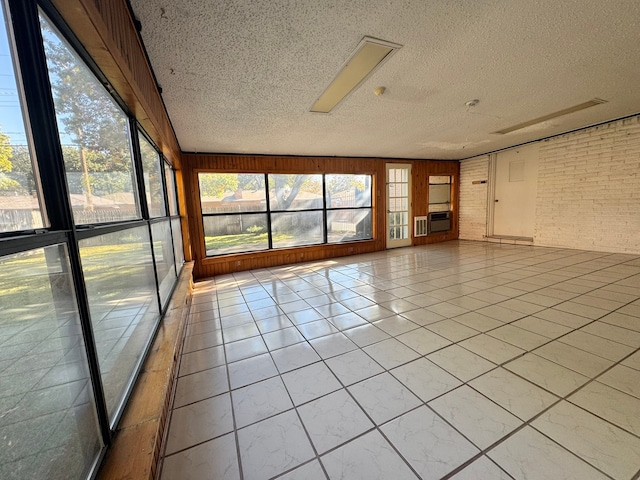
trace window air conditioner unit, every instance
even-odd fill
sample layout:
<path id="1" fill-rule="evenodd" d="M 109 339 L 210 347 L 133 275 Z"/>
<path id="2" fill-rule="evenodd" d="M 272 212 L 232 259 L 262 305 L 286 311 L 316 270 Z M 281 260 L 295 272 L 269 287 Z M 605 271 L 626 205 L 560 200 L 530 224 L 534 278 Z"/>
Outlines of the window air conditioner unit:
<path id="1" fill-rule="evenodd" d="M 451 212 L 433 212 L 428 214 L 428 234 L 440 232 L 445 232 L 451 230 Z"/>

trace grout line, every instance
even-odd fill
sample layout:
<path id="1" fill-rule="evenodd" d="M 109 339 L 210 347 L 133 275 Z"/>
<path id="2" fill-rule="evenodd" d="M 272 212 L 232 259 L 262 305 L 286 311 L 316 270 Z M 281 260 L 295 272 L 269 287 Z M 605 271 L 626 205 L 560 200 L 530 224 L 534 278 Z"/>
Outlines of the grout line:
<path id="1" fill-rule="evenodd" d="M 454 471 L 442 478 L 448 478 L 455 474 L 457 472 L 461 470 L 467 465 L 471 463 L 478 457 L 482 456 L 485 452 L 485 451 L 489 450 L 495 447 L 495 445 L 502 443 L 502 441 L 506 440 L 508 438 L 516 432 L 520 430 L 530 423 L 532 421 L 536 419 L 545 412 L 562 401 L 567 399 L 567 397 L 568 397 L 574 394 L 574 393 L 590 383 L 600 376 L 621 363 L 623 361 L 634 354 L 635 353 L 640 349 L 636 349 L 638 350 L 633 351 L 630 353 L 625 357 L 617 362 L 613 363 L 610 367 L 595 377 L 591 378 L 590 379 L 586 384 L 581 386 L 577 388 L 573 391 L 563 397 L 560 398 L 546 409 L 544 410 L 534 417 L 527 422 L 526 422 L 520 427 L 515 430 L 510 434 L 497 441 L 497 442 L 481 452 L 481 453 L 461 466 L 459 467 Z M 601 268 L 597 270 L 593 270 L 593 271 L 576 276 L 572 277 L 568 277 L 565 279 L 554 284 L 542 286 L 536 290 L 528 291 L 522 294 L 517 297 L 510 297 L 508 300 L 514 299 L 537 291 L 548 288 L 552 285 L 555 285 L 559 283 L 562 283 L 568 280 L 574 280 L 574 279 L 593 274 L 595 272 L 609 268 L 616 265 L 622 265 L 626 263 L 631 260 L 626 260 L 617 263 L 604 266 Z M 500 328 L 505 325 L 508 325 L 524 318 L 532 316 L 535 316 L 535 313 L 538 313 L 547 309 L 552 308 L 555 306 L 570 300 L 564 300 L 566 301 L 561 301 L 554 305 L 550 307 L 546 307 L 542 309 L 538 312 L 535 312 L 531 314 L 527 314 L 523 312 L 518 312 L 523 314 L 523 316 L 509 322 L 505 322 L 501 325 L 483 332 L 477 332 L 479 333 L 469 338 L 473 338 L 483 334 L 485 334 L 496 329 Z M 574 328 L 568 332 L 554 339 L 553 338 L 551 339 L 547 342 L 538 346 L 531 350 L 526 350 L 523 354 L 516 357 L 514 358 L 519 358 L 527 353 L 531 353 L 542 346 L 550 343 L 569 334 L 586 326 L 599 320 L 597 319 L 592 319 L 592 321 L 580 327 L 576 328 Z M 320 458 L 310 437 L 305 425 L 301 418 L 299 413 L 297 412 L 297 408 L 305 404 L 297 405 L 297 407 L 292 401 L 293 407 L 296 411 L 299 420 L 302 424 L 305 431 L 308 439 L 316 455 L 315 459 L 316 458 L 318 459 Z M 343 446 L 347 443 L 348 443 L 374 430 L 374 429 L 380 431 L 380 432 L 384 437 L 386 440 L 386 437 L 375 423 L 375 422 L 372 423 L 377 426 L 373 429 L 368 430 L 362 434 L 351 439 L 335 447 L 327 452 L 323 453 L 323 455 Z M 614 280 L 607 284 L 607 283 L 604 284 L 587 291 L 587 293 L 590 292 L 598 290 L 606 286 L 614 285 L 615 284 L 620 281 L 631 277 L 635 275 L 629 275 L 623 278 L 618 278 Z M 326 366 L 324 367 L 329 368 L 330 372 L 331 370 L 326 363 L 326 361 L 330 358 L 335 358 L 335 356 L 327 358 L 322 358 L 320 355 L 320 360 L 313 362 L 310 364 L 299 367 L 293 370 L 292 371 L 301 369 L 317 363 L 321 362 Z M 347 391 L 350 396 L 362 410 L 365 414 L 371 420 L 370 416 L 368 414 L 351 394 L 351 393 L 341 380 L 338 377 L 338 382 L 342 385 L 342 389 L 347 390 Z M 237 430 L 235 427 L 236 426 L 235 419 L 235 414 L 234 416 L 234 429 L 236 437 L 236 443 L 238 459 L 239 465 L 242 469 L 241 465 L 240 456 L 239 445 L 237 439 Z M 350 351 L 356 351 L 360 350 L 361 351 L 370 357 L 364 349 L 365 348 L 371 345 L 382 342 L 380 341 L 371 344 L 360 347 L 357 343 L 356 345 L 355 343 L 356 349 Z M 278 281 L 282 283 L 289 288 L 289 287 L 285 281 L 280 280 L 277 276 L 272 276 L 275 274 L 271 273 L 269 279 L 270 282 Z M 230 382 L 230 378 L 228 368 L 229 364 L 225 362 L 225 363 L 227 370 L 227 377 L 230 399 L 231 397 L 231 391 L 232 393 Z M 402 365 L 412 362 L 421 358 L 426 358 L 428 354 L 429 355 L 435 352 L 430 352 L 426 355 L 422 355 L 418 352 L 417 352 L 420 356 L 417 358 L 401 364 Z M 430 406 L 427 405 L 427 402 L 423 402 L 420 398 L 420 405 L 408 411 L 412 411 L 424 405 L 425 405 L 432 410 Z M 461 282 L 459 283 L 450 285 L 446 287 L 442 287 L 441 289 L 444 289 L 453 287 L 457 285 L 463 285 L 469 282 Z M 404 334 L 409 332 L 402 332 L 395 335 L 388 334 L 387 332 L 384 333 L 390 335 L 390 338 L 393 338 L 397 340 L 397 337 Z M 261 281 L 254 275 L 254 281 L 255 281 L 261 286 L 256 288 L 264 288 Z M 416 328 L 409 331 L 416 331 L 420 329 L 425 327 L 424 325 L 416 324 Z M 262 331 L 258 329 L 259 333 L 259 335 L 264 343 L 264 340 L 263 335 L 267 333 L 273 333 L 271 332 L 267 332 L 263 333 Z M 593 261 L 593 259 L 589 259 L 584 261 L 569 265 L 569 266 L 573 266 L 577 265 L 581 263 L 586 263 L 590 261 Z M 382 367 L 385 373 L 392 373 L 389 371 L 398 366 L 396 366 L 391 368 Z M 440 349 L 446 348 L 452 345 L 457 344 L 458 344 L 466 339 L 463 339 L 458 342 L 454 342 L 449 345 L 445 346 Z M 308 343 L 315 352 L 315 349 L 311 343 L 305 337 L 305 341 L 299 343 Z M 269 355 L 272 361 L 273 361 L 271 354 L 273 351 L 280 350 L 278 349 L 273 350 L 269 349 L 268 348 L 266 353 L 269 353 Z M 531 275 L 531 277 L 534 277 L 544 275 L 550 272 L 546 271 L 535 275 Z M 503 286 L 509 283 L 508 281 L 500 285 L 495 285 L 491 287 L 489 287 L 490 289 L 500 287 L 498 286 Z M 359 288 L 359 286 L 355 286 L 357 287 L 345 287 L 340 290 L 352 290 L 352 292 L 354 288 Z M 309 401 L 314 401 L 335 392 L 336 391 L 326 394 L 322 395 L 319 397 Z M 631 301 L 626 303 L 626 304 L 619 307 L 617 308 L 619 309 L 624 307 L 625 306 L 635 302 L 637 300 L 633 300 Z M 428 292 L 415 292 L 414 295 L 428 295 Z M 227 342 L 223 342 L 222 346 L 225 352 L 225 359 L 226 357 L 226 349 L 223 347 L 229 343 L 235 343 L 233 342 Z M 330 323 L 335 326 L 336 325 L 331 322 L 332 317 L 326 318 L 323 314 L 324 319 Z M 295 326 L 297 331 L 300 333 L 299 324 L 292 322 L 293 326 Z M 585 295 L 586 293 L 575 294 L 572 298 L 576 298 Z M 300 290 L 295 291 L 291 288 L 291 293 L 298 295 L 298 292 L 303 291 L 302 289 Z M 342 333 L 344 336 L 344 331 L 346 330 L 350 330 L 351 328 L 355 328 L 357 327 L 353 327 L 346 329 L 342 330 L 338 329 L 339 333 Z M 500 364 L 500 366 L 501 366 L 512 361 L 514 359 L 510 359 Z M 420 309 L 424 310 L 428 310 L 428 307 L 421 307 L 417 306 L 416 310 Z M 400 454 L 399 452 L 391 442 L 390 443 L 388 439 L 387 440 L 397 453 Z M 601 318 L 612 313 L 618 309 L 615 310 L 609 311 L 608 313 L 598 318 Z M 560 270 L 564 269 L 562 268 L 567 268 L 567 266 L 563 266 L 551 271 Z M 327 473 L 321 461 L 320 464 L 322 466 L 323 470 L 326 476 L 328 474 Z M 294 274 L 298 276 L 294 277 L 299 281 L 302 277 L 298 274 Z M 306 282 L 306 280 L 301 280 L 314 286 L 316 288 L 320 289 L 318 286 L 314 285 L 310 282 Z M 368 321 L 365 325 L 374 325 L 374 322 Z M 337 302 L 341 303 L 339 299 L 336 297 L 331 297 Z M 460 298 L 468 295 L 469 294 L 465 295 L 461 295 L 451 298 Z M 281 380 L 282 382 L 282 373 L 278 373 L 277 375 Z M 404 415 L 409 412 L 404 412 L 400 415 L 393 418 L 397 418 L 400 416 Z M 471 379 L 466 382 L 463 382 L 463 385 L 467 385 L 472 379 Z M 450 274 L 446 274 L 441 277 L 441 278 L 445 278 L 451 275 L 448 275 Z M 343 270 L 347 268 L 346 266 L 339 266 L 339 268 L 343 269 Z M 597 258 L 600 258 L 608 256 L 611 256 L 605 254 Z M 506 341 L 499 339 L 495 339 L 497 340 L 509 344 L 509 342 L 504 342 Z M 241 288 L 239 290 L 243 297 L 244 298 L 245 298 Z M 278 476 L 286 474 L 288 472 L 283 472 L 279 474 L 278 475 Z M 488 304 L 491 305 L 497 305 L 503 302 L 497 302 L 499 303 Z M 467 313 L 473 312 L 479 309 L 474 309 L 476 310 L 469 310 Z M 393 315 L 396 316 L 401 316 L 401 314 L 396 314 L 394 311 Z M 407 345 L 406 346 L 403 342 L 403 345 L 407 348 L 411 349 L 412 348 Z M 574 255 L 580 255 L 585 252 L 579 252 Z M 523 268 L 530 268 L 534 265 L 530 265 L 525 267 Z M 349 308 L 350 311 L 357 314 L 357 312 Z M 446 318 L 455 321 L 454 318 L 456 317 L 449 317 L 451 318 Z M 345 352 L 341 354 L 336 355 L 338 356 L 345 354 L 350 352 Z M 292 469 L 288 471 L 290 471 L 294 470 L 300 466 L 297 466 Z M 388 260 L 388 257 L 385 257 L 385 264 Z M 411 469 L 415 474 L 415 470 L 409 465 Z M 391 289 L 398 288 L 403 288 L 402 286 L 398 287 L 394 287 Z M 369 298 L 365 296 L 367 295 L 359 295 L 365 298 Z M 253 323 L 257 326 L 255 319 L 254 318 Z M 254 424 L 259 422 L 266 419 L 263 419 L 256 422 L 254 422 Z M 313 459 L 312 459 L 305 463 L 305 464 L 313 461 Z M 482 289 L 484 290 L 479 290 L 479 292 L 484 291 L 489 289 Z M 412 390 L 403 385 L 403 387 L 408 389 L 410 391 Z M 326 336 L 328 335 L 324 335 L 322 336 L 316 338 L 321 338 Z M 528 379 L 523 379 L 526 381 L 530 383 L 531 383 Z M 309 304 L 310 308 L 316 308 L 312 306 L 314 305 L 310 305 Z M 288 393 L 288 389 L 286 388 L 286 384 L 283 383 Z M 281 268 L 275 269 L 276 271 L 281 269 L 283 267 L 279 267 Z M 593 335 L 598 337 L 599 338 L 604 338 L 597 335 Z M 442 418 L 436 411 L 435 413 L 441 418 Z M 356 264 L 356 266 L 352 268 L 354 269 L 358 268 Z M 218 295 L 218 291 L 216 289 L 216 296 Z M 410 318 L 405 320 L 411 322 Z M 573 348 L 577 348 L 579 347 L 574 347 L 570 345 L 569 346 Z M 324 295 L 329 295 L 329 293 L 324 293 Z M 253 382 L 252 384 L 248 384 L 251 385 L 256 383 L 258 382 Z M 535 257 L 535 255 L 533 255 L 529 258 Z M 292 277 L 287 277 L 285 280 L 286 280 Z M 292 398 L 291 397 L 289 393 L 290 400 L 292 400 Z M 430 402 L 435 399 L 430 399 L 429 402 Z M 233 410 L 233 401 L 232 403 L 232 412 Z M 455 431 L 459 432 L 458 431 L 454 426 Z M 544 307 L 543 305 L 539 305 L 537 306 Z M 484 248 L 485 252 L 488 248 Z M 247 313 L 251 314 L 251 311 L 247 312 Z M 222 333 L 223 337 L 224 341 L 224 333 Z M 486 266 L 481 269 L 486 269 Z M 277 301 L 272 295 L 271 298 L 273 298 Z M 589 307 L 589 304 L 584 306 Z M 529 331 L 525 329 L 522 330 L 524 330 L 528 332 L 529 332 Z M 222 331 L 225 329 L 223 328 L 220 330 Z M 437 333 L 433 332 L 431 333 L 433 333 L 437 335 Z M 610 341 L 612 341 L 609 339 L 604 339 Z M 374 358 L 373 361 L 377 363 Z M 574 292 L 567 292 L 570 293 L 576 293 Z M 375 320 L 375 322 L 379 321 L 380 320 Z M 254 337 L 247 337 L 250 338 L 256 338 Z M 272 418 L 273 416 L 269 417 L 266 418 Z M 479 261 L 475 263 L 480 263 L 480 261 Z M 267 272 L 270 269 L 266 269 Z M 586 352 L 589 353 L 594 354 L 591 352 Z M 536 387 L 540 387 L 537 384 Z M 450 392 L 446 392 L 444 395 Z M 558 396 L 555 393 L 554 396 Z M 192 446 L 188 448 L 192 448 L 194 446 Z M 579 457 L 578 457 L 574 454 L 577 458 L 581 458 Z M 263 379 L 259 381 L 266 380 L 264 379 Z M 349 340 L 353 342 L 350 338 Z M 366 380 L 365 378 L 364 380 L 360 380 L 362 381 Z M 489 400 L 493 402 L 490 398 Z M 554 249 L 557 250 L 561 250 L 559 249 Z M 548 263 L 546 262 L 541 262 L 544 263 Z M 471 281 L 475 281 L 473 280 L 468 280 Z M 391 318 L 389 317 L 384 317 L 387 318 Z M 531 333 L 536 333 L 534 332 L 530 332 Z M 475 355 L 478 355 L 473 352 Z M 373 376 L 372 377 L 368 377 L 368 378 L 372 378 Z M 452 275 L 456 275 L 455 273 Z M 249 303 L 251 302 L 247 302 L 245 303 Z M 445 302 L 441 302 L 439 303 L 443 303 Z M 561 311 L 559 310 L 559 312 L 563 312 Z M 295 312 L 291 312 L 289 313 L 293 313 Z M 406 313 L 408 312 L 404 312 L 402 313 Z M 550 320 L 546 320 L 544 321 L 548 321 Z M 312 322 L 308 322 L 306 323 L 310 323 Z M 619 328 L 623 328 L 625 327 L 621 327 Z M 426 329 L 429 331 L 427 327 Z M 335 333 L 337 332 L 333 332 L 331 333 Z M 543 390 L 547 390 L 545 389 L 543 388 Z M 279 413 L 283 413 L 285 412 L 281 412 Z M 607 420 L 601 419 L 605 421 Z M 403 459 L 402 455 L 400 455 Z M 338 273 L 342 274 L 341 272 Z M 282 348 L 286 348 L 286 345 L 285 347 Z M 498 367 L 495 368 L 499 368 L 499 365 Z M 394 378 L 395 380 L 395 377 L 391 377 Z M 556 443 L 558 442 L 553 441 Z M 309 275 L 311 275 L 310 272 Z M 269 293 L 268 290 L 267 293 Z M 446 368 L 445 371 L 447 371 Z M 452 391 L 456 389 L 451 390 Z M 313 262 L 316 263 L 318 262 Z M 330 281 L 332 280 L 327 280 Z M 429 281 L 428 279 L 427 282 Z M 294 282 L 297 283 L 299 282 Z M 480 307 L 483 308 L 485 307 Z M 406 317 L 401 317 L 404 318 Z M 534 317 L 537 318 L 539 317 Z M 287 345 L 290 346 L 292 345 Z M 520 348 L 522 347 L 517 347 Z M 605 359 L 608 360 L 610 359 Z M 438 367 L 441 368 L 443 367 Z M 566 368 L 568 367 L 563 367 Z M 485 373 L 481 374 L 482 375 Z M 272 378 L 274 377 L 269 377 Z M 460 387 L 455 387 L 458 388 Z M 640 476 L 640 471 L 639 474 Z M 469 385 L 472 388 L 471 386 Z"/>

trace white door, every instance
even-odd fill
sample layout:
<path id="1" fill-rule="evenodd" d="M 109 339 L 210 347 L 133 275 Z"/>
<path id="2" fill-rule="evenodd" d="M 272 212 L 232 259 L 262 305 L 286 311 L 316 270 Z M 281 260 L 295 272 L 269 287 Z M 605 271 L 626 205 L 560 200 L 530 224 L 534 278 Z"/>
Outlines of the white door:
<path id="1" fill-rule="evenodd" d="M 411 165 L 407 164 L 386 164 L 387 182 L 387 223 L 386 227 L 387 233 L 387 248 L 394 248 L 412 245 L 411 212 Z"/>
<path id="2" fill-rule="evenodd" d="M 533 238 L 535 223 L 535 207 L 537 191 L 537 178 L 539 145 L 535 143 L 497 153 L 495 168 L 495 187 L 493 221 L 493 236 Z"/>

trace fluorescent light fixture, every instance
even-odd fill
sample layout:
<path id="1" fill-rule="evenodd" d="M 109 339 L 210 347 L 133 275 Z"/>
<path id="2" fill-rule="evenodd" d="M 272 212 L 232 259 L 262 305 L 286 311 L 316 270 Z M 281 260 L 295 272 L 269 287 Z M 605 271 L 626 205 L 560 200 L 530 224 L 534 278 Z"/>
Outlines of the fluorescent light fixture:
<path id="1" fill-rule="evenodd" d="M 494 132 L 494 134 L 507 134 L 519 130 L 562 116 L 573 113 L 607 102 L 608 101 L 596 98 L 589 101 L 570 107 L 555 112 L 523 123 Z"/>
<path id="2" fill-rule="evenodd" d="M 350 57 L 333 80 L 312 106 L 310 111 L 318 113 L 328 113 L 353 91 L 401 46 L 396 44 L 370 37 L 364 37 L 358 45 L 355 51 Z"/>

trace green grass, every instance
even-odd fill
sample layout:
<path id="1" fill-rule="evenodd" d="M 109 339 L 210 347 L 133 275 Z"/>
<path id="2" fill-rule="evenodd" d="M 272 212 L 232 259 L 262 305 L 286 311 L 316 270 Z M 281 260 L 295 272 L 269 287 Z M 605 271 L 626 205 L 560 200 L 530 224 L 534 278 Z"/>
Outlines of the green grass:
<path id="1" fill-rule="evenodd" d="M 266 249 L 268 244 L 268 233 L 261 233 L 259 234 L 238 234 L 232 235 L 210 236 L 205 236 L 205 244 L 207 255 L 215 255 L 255 250 L 257 246 L 262 249 Z M 283 242 L 294 238 L 294 235 L 280 234 L 272 236 L 274 243 Z"/>
<path id="2" fill-rule="evenodd" d="M 239 234 L 233 235 L 211 236 L 205 237 L 206 250 L 215 249 L 223 249 L 245 245 L 267 244 L 268 240 L 268 233 L 263 233 L 259 234 Z"/>
<path id="3" fill-rule="evenodd" d="M 19 307 L 27 307 L 35 303 L 42 304 L 52 303 L 51 291 L 47 268 L 43 252 L 39 249 L 38 253 L 14 255 L 0 262 L 0 309 L 5 309 Z"/>
<path id="4" fill-rule="evenodd" d="M 141 286 L 147 285 L 153 270 L 149 248 L 146 243 L 124 243 L 126 244 L 84 247 L 81 250 L 83 269 L 89 297 L 102 302 L 126 297 Z M 8 309 L 33 305 L 52 304 L 52 296 L 50 278 L 44 251 L 40 249 L 32 252 L 9 256 L 0 262 L 0 309 Z M 52 272 L 60 272 L 60 265 L 51 265 Z"/>

